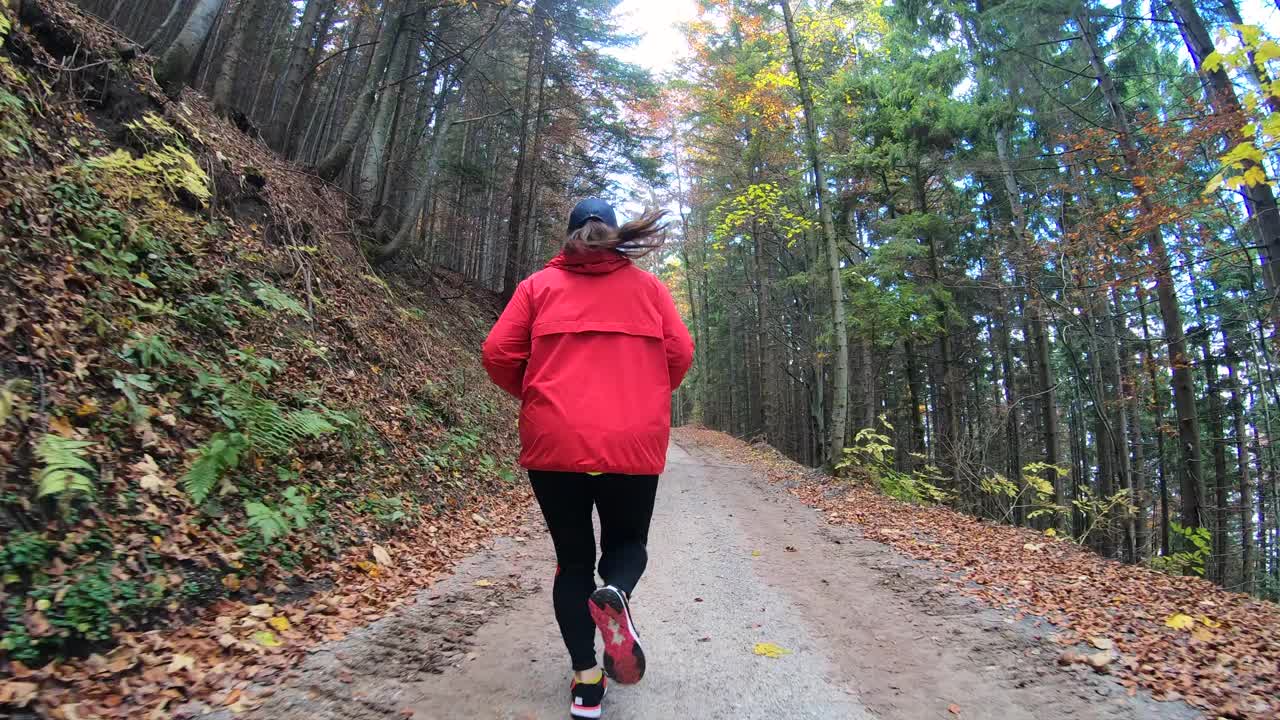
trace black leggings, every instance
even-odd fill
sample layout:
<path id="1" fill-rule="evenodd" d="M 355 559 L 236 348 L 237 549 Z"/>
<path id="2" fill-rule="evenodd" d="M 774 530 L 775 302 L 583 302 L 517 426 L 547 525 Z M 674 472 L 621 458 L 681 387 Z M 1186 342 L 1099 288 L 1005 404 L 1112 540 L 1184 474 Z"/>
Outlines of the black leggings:
<path id="1" fill-rule="evenodd" d="M 555 615 L 575 671 L 589 669 L 597 664 L 595 650 L 595 627 L 588 609 L 588 598 L 595 589 L 596 547 L 592 518 L 593 505 L 599 512 L 601 529 L 601 553 L 599 572 L 605 583 L 616 587 L 630 596 L 646 567 L 648 534 L 657 488 L 658 476 L 607 474 L 593 476 L 582 473 L 556 472 L 530 470 L 528 474 L 554 544 L 558 565 L 552 593 Z"/>

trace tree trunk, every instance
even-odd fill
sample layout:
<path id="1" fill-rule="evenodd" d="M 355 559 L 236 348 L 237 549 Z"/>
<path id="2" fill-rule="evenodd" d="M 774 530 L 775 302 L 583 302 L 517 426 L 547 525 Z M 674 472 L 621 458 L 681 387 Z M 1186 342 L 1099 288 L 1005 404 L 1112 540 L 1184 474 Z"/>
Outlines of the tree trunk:
<path id="1" fill-rule="evenodd" d="M 224 0 L 197 0 L 196 5 L 175 39 L 168 46 L 156 64 L 154 70 L 154 77 L 169 96 L 177 96 L 192 74 L 197 54 L 207 38 L 221 9 Z"/>
<path id="2" fill-rule="evenodd" d="M 232 17 L 231 27 L 222 56 L 222 62 L 212 90 L 212 99 L 215 111 L 227 116 L 238 105 L 235 95 L 235 88 L 243 56 L 255 25 L 261 21 L 261 0 L 241 0 Z"/>
<path id="3" fill-rule="evenodd" d="M 293 114 L 297 108 L 296 100 L 302 97 L 303 80 L 307 77 L 318 27 L 326 0 L 308 0 L 303 12 L 300 24 L 293 37 L 290 52 L 285 67 L 277 102 L 272 111 L 272 122 L 268 133 L 271 146 L 282 151 L 286 146 L 287 132 L 293 121 Z M 280 99 L 289 109 L 288 113 L 279 112 Z"/>
<path id="4" fill-rule="evenodd" d="M 1246 424 L 1245 412 L 1237 363 L 1238 356 L 1224 327 L 1222 334 L 1224 363 L 1227 369 L 1229 394 L 1228 410 L 1233 419 L 1233 430 L 1239 482 L 1240 502 L 1238 509 L 1241 527 L 1241 592 L 1251 594 L 1255 592 L 1256 544 L 1254 522 L 1254 499 Z"/>
<path id="5" fill-rule="evenodd" d="M 528 162 L 528 132 L 533 110 L 532 103 L 534 80 L 538 72 L 539 57 L 549 40 L 551 26 L 545 17 L 545 4 L 540 0 L 536 0 L 531 11 L 528 45 L 522 99 L 515 170 L 512 179 L 511 202 L 507 230 L 508 238 L 503 280 L 502 297 L 504 303 L 510 300 L 521 278 L 521 251 L 522 247 L 526 173 L 526 166 Z M 541 31 L 535 34 L 534 29 L 541 24 Z"/>
<path id="6" fill-rule="evenodd" d="M 374 115 L 367 145 L 360 167 L 357 188 L 357 194 L 371 211 L 377 200 L 381 181 L 386 172 L 386 160 L 391 143 L 394 120 L 407 84 L 402 82 L 394 87 L 386 84 L 403 80 L 409 58 L 406 46 L 411 51 L 417 49 L 406 31 L 406 22 L 401 22 L 394 37 L 390 38 L 392 47 L 390 59 L 384 75 L 384 87 L 378 94 Z"/>
<path id="7" fill-rule="evenodd" d="M 831 286 L 832 328 L 836 346 L 835 362 L 832 371 L 832 416 L 828 443 L 827 464 L 832 467 L 842 457 L 845 441 L 848 395 L 849 352 L 838 244 L 829 200 L 824 168 L 820 157 L 814 104 L 789 0 L 780 0 L 804 116 L 805 148 L 814 177 L 814 194 L 821 217 Z"/>
<path id="8" fill-rule="evenodd" d="M 403 20 L 398 4 L 391 4 L 387 9 L 387 20 L 379 35 L 376 48 L 361 89 L 336 144 L 314 168 L 318 176 L 331 182 L 338 177 L 348 165 L 356 145 L 368 125 L 369 115 L 381 88 L 386 69 L 392 57 L 396 38 Z"/>
<path id="9" fill-rule="evenodd" d="M 1182 463 L 1180 474 L 1182 525 L 1188 528 L 1202 527 L 1202 493 L 1201 444 L 1194 388 L 1184 334 L 1181 313 L 1176 295 L 1167 249 L 1161 232 L 1157 229 L 1146 234 L 1146 241 L 1155 261 L 1157 299 L 1164 326 L 1171 370 L 1175 410 L 1177 414 Z M 1097 34 L 1086 12 L 1081 10 L 1075 17 L 1087 49 L 1091 65 L 1116 125 L 1118 138 L 1126 164 L 1125 171 L 1135 192 L 1140 196 L 1143 213 L 1149 217 L 1155 213 L 1148 195 L 1153 190 L 1144 182 L 1139 169 L 1139 151 L 1132 133 L 1128 117 L 1097 46 Z"/>
<path id="10" fill-rule="evenodd" d="M 1227 530 L 1229 481 L 1227 476 L 1226 443 L 1217 358 L 1213 355 L 1208 332 L 1201 333 L 1208 411 L 1207 420 L 1214 474 L 1213 497 L 1212 552 L 1207 569 L 1209 579 L 1223 586 L 1227 584 L 1228 534 Z M 1198 299 L 1195 305 L 1200 306 Z"/>
<path id="11" fill-rule="evenodd" d="M 161 42 L 172 33 L 175 25 L 179 22 L 180 10 L 184 4 L 183 0 L 172 0 L 171 7 L 163 22 L 156 28 L 142 45 L 143 49 L 148 52 L 155 53 L 162 49 Z M 117 7 L 117 11 L 124 4 L 120 3 Z"/>
<path id="12" fill-rule="evenodd" d="M 1157 363 L 1151 342 L 1146 309 L 1148 297 L 1140 283 L 1135 290 L 1142 328 L 1144 364 L 1148 371 L 1148 377 L 1152 391 L 1152 407 L 1157 445 L 1157 470 L 1160 500 L 1160 554 L 1166 556 L 1170 553 L 1170 501 L 1168 489 L 1165 449 L 1164 407 L 1156 372 Z"/>
<path id="13" fill-rule="evenodd" d="M 453 116 L 460 103 L 449 103 L 449 88 L 456 83 L 461 93 L 476 64 L 475 59 L 483 55 L 487 46 L 503 27 L 516 3 L 507 3 L 499 13 L 469 57 L 461 61 L 453 81 L 446 75 L 434 115 L 435 123 L 430 151 L 426 154 L 418 153 L 421 172 L 417 174 L 417 189 L 409 206 L 410 210 L 392 240 L 376 250 L 377 260 L 386 260 L 406 246 L 417 226 L 419 217 L 425 213 L 433 195 L 433 188 L 448 132 L 454 121 Z"/>

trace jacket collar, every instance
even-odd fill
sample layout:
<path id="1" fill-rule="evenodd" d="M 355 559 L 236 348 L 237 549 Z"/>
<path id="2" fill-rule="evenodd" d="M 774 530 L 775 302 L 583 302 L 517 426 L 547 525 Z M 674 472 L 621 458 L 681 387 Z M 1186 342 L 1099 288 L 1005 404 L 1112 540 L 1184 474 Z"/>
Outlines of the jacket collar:
<path id="1" fill-rule="evenodd" d="M 563 251 L 546 264 L 548 268 L 558 268 L 573 273 L 596 275 L 610 273 L 632 264 L 631 259 L 619 252 L 612 250 L 590 250 L 585 252 L 575 253 L 567 253 Z"/>

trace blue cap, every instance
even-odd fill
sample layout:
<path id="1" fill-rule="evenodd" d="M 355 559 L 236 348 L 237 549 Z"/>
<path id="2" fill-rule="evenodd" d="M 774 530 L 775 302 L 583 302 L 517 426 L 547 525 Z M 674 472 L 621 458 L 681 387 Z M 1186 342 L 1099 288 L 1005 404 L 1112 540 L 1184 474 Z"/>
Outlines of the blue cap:
<path id="1" fill-rule="evenodd" d="M 568 230 L 572 232 L 584 226 L 588 221 L 593 219 L 601 221 L 611 227 L 617 227 L 617 223 L 615 211 L 609 203 L 599 198 L 589 198 L 577 203 L 570 216 Z"/>

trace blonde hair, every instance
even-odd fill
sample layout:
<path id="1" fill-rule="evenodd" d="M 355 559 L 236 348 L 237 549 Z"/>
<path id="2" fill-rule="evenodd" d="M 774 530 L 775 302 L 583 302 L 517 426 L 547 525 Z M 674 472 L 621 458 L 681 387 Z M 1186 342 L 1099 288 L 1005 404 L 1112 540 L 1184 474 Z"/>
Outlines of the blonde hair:
<path id="1" fill-rule="evenodd" d="M 634 258 L 641 257 L 662 247 L 665 242 L 666 224 L 661 221 L 670 212 L 666 210 L 651 210 L 616 229 L 597 219 L 588 220 L 585 225 L 569 233 L 564 242 L 564 250 L 569 253 L 578 253 L 601 249 L 616 250 Z"/>

